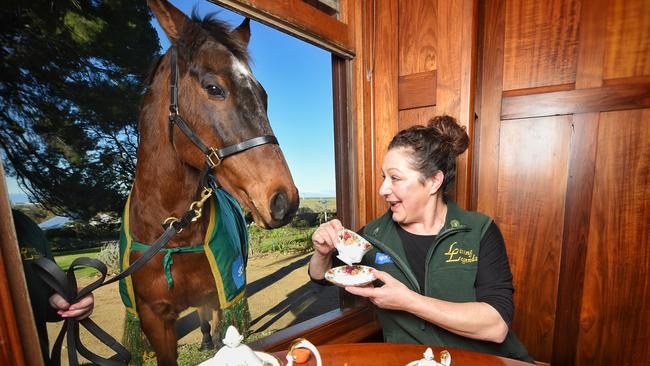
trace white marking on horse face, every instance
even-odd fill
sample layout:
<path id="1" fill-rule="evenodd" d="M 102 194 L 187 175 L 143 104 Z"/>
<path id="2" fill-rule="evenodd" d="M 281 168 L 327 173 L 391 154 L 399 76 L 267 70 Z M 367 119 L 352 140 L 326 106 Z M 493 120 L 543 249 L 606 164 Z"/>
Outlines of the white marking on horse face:
<path id="1" fill-rule="evenodd" d="M 253 76 L 251 72 L 249 67 L 234 56 L 232 56 L 233 68 L 233 69 L 238 77 L 245 79 L 253 79 Z"/>

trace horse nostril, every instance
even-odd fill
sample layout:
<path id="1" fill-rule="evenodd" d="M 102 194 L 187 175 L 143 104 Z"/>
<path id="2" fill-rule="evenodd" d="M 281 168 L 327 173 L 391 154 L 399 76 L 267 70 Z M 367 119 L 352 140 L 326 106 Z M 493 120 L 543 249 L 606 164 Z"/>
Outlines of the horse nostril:
<path id="1" fill-rule="evenodd" d="M 289 200 L 287 195 L 283 191 L 279 191 L 271 198 L 270 203 L 270 207 L 272 216 L 274 220 L 280 221 L 284 219 L 287 214 L 289 210 Z"/>

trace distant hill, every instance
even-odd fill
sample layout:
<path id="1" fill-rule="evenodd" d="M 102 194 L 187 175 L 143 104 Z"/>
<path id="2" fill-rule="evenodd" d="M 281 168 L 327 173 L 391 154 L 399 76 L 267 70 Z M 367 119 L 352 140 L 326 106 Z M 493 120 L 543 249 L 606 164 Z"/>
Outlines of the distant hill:
<path id="1" fill-rule="evenodd" d="M 300 191 L 298 195 L 302 198 L 332 198 L 336 197 L 336 192 L 332 190 L 325 190 L 327 191 L 311 192 L 306 192 Z"/>

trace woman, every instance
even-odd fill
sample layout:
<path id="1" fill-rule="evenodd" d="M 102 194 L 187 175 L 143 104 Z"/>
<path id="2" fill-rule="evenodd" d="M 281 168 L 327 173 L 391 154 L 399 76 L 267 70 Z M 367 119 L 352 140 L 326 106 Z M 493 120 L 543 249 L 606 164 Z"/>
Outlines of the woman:
<path id="1" fill-rule="evenodd" d="M 375 247 L 365 255 L 362 263 L 374 267 L 373 271 L 382 286 L 358 287 L 346 287 L 347 292 L 369 298 L 378 308 L 377 313 L 383 329 L 384 340 L 388 342 L 417 343 L 469 349 L 532 362 L 526 350 L 509 328 L 514 312 L 512 277 L 502 236 L 496 224 L 488 216 L 463 210 L 445 195 L 455 176 L 457 156 L 467 150 L 469 139 L 464 129 L 450 116 L 440 116 L 432 119 L 427 127 L 415 126 L 400 132 L 391 140 L 382 167 L 383 182 L 378 192 L 391 207 L 386 214 L 365 226 L 360 232 Z M 309 275 L 315 281 L 321 283 L 326 271 L 332 267 L 337 234 L 343 227 L 337 219 L 320 225 L 312 237 L 315 251 L 310 260 Z"/>

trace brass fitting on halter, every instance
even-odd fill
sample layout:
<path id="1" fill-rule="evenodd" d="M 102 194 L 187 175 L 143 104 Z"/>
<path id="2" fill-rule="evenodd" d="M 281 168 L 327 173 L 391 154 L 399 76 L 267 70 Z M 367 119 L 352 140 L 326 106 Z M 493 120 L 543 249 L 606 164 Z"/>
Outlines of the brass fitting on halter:
<path id="1" fill-rule="evenodd" d="M 215 148 L 210 148 L 210 154 L 206 155 L 206 161 L 210 168 L 214 168 L 220 165 L 222 160 L 223 159 L 220 159 Z M 212 161 L 214 157 L 215 161 Z"/>
<path id="2" fill-rule="evenodd" d="M 191 203 L 188 211 L 194 211 L 194 216 L 191 220 L 191 222 L 197 221 L 202 215 L 202 210 L 203 206 L 210 196 L 211 196 L 213 192 L 212 188 L 204 187 L 201 193 L 201 197 L 198 200 Z M 172 216 L 167 218 L 163 222 L 163 226 L 168 227 L 168 226 L 180 221 L 180 219 Z M 179 233 L 184 229 L 182 228 L 176 232 Z"/>
<path id="3" fill-rule="evenodd" d="M 202 208 L 204 204 L 214 191 L 210 188 L 206 187 L 204 187 L 202 193 L 201 191 L 201 195 L 200 199 L 191 203 L 189 209 L 194 211 L 195 215 L 193 219 L 192 217 L 192 222 L 196 221 L 201 217 L 202 213 Z"/>

